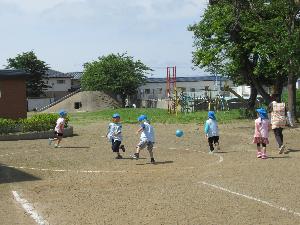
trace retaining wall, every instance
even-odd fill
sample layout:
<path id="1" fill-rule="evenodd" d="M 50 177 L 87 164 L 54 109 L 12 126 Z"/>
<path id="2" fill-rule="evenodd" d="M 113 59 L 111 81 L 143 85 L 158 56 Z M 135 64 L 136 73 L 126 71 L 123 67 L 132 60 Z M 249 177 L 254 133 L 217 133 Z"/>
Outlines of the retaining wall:
<path id="1" fill-rule="evenodd" d="M 35 132 L 21 133 L 4 135 L 0 135 L 0 141 L 8 141 L 25 140 L 44 139 L 53 138 L 54 136 L 54 130 L 51 130 L 47 131 Z M 71 126 L 69 127 L 64 129 L 64 136 L 62 137 L 69 137 L 73 136 L 73 127 Z"/>

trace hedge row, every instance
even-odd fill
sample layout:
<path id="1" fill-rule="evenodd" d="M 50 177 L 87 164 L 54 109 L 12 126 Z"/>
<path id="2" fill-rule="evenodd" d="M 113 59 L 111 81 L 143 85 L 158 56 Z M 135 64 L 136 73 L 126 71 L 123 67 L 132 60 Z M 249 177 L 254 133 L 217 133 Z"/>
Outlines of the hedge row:
<path id="1" fill-rule="evenodd" d="M 43 131 L 47 131 L 52 129 L 55 127 L 57 119 L 59 118 L 59 115 L 55 114 L 38 114 L 29 118 L 16 120 L 6 119 L 0 118 L 0 134 L 4 134 L 20 132 L 24 132 Z M 67 115 L 65 127 L 67 127 L 69 119 Z"/>

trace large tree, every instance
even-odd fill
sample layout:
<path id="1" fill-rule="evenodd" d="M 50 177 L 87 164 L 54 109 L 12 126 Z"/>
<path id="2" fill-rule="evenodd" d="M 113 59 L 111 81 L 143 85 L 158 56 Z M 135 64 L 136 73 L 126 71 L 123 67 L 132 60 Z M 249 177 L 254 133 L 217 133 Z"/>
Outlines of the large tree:
<path id="1" fill-rule="evenodd" d="M 31 74 L 31 77 L 27 80 L 26 84 L 27 88 L 27 96 L 30 97 L 39 97 L 43 95 L 44 95 L 44 89 L 47 88 L 43 80 L 47 71 L 49 68 L 47 64 L 43 61 L 39 60 L 33 51 L 29 51 L 31 52 L 25 52 L 21 54 L 18 54 L 15 58 L 11 58 L 7 59 L 7 64 L 6 68 L 11 69 L 20 69 L 25 71 Z"/>
<path id="2" fill-rule="evenodd" d="M 122 100 L 122 104 L 124 107 L 126 97 L 137 93 L 137 88 L 141 85 L 145 83 L 146 79 L 146 75 L 151 69 L 139 60 L 136 61 L 125 53 L 123 54 L 110 54 L 106 56 L 99 57 L 97 60 L 90 62 L 84 64 L 84 72 L 81 81 L 82 88 L 85 90 L 96 91 L 103 91 L 115 94 L 120 96 Z"/>
<path id="3" fill-rule="evenodd" d="M 193 55 L 193 61 L 195 65 L 203 67 L 212 72 L 222 74 L 229 77 L 238 84 L 249 84 L 254 94 L 252 100 L 253 100 L 257 91 L 261 94 L 267 103 L 270 101 L 270 97 L 263 86 L 275 86 L 278 92 L 282 91 L 283 84 L 287 83 L 288 73 L 292 68 L 294 73 L 300 58 L 297 50 L 299 49 L 299 33 L 295 28 L 290 36 L 288 19 L 290 14 L 290 5 L 284 0 L 273 1 L 255 0 L 215 0 L 210 2 L 210 5 L 204 14 L 200 22 L 189 27 L 189 30 L 194 32 L 195 41 L 193 42 L 196 49 Z M 288 63 L 287 59 L 292 59 L 293 65 Z M 293 12 L 297 11 L 294 6 Z M 253 107 L 253 103 L 248 105 Z"/>

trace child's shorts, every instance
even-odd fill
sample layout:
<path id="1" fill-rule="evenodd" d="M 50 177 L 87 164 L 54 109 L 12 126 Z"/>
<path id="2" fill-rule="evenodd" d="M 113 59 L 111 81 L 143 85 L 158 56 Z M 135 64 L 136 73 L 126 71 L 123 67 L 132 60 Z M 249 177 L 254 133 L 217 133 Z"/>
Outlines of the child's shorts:
<path id="1" fill-rule="evenodd" d="M 147 145 L 147 150 L 150 151 L 154 150 L 153 149 L 153 145 L 154 143 L 150 141 L 145 140 L 141 140 L 137 146 L 138 147 L 141 149 L 144 149 Z"/>
<path id="2" fill-rule="evenodd" d="M 121 146 L 121 141 L 117 140 L 113 140 L 112 138 L 112 151 L 115 152 L 119 152 L 120 144 Z"/>
<path id="3" fill-rule="evenodd" d="M 56 130 L 54 133 L 55 137 L 62 137 L 63 135 L 63 133 L 58 133 Z"/>
<path id="4" fill-rule="evenodd" d="M 210 144 L 214 144 L 219 143 L 219 136 L 212 136 L 214 137 L 210 137 L 209 136 L 208 141 Z"/>

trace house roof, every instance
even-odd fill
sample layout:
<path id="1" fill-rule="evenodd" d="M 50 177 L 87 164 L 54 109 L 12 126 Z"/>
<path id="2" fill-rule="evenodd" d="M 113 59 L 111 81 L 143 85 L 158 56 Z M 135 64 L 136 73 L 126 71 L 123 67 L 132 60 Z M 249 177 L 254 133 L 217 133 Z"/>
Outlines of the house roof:
<path id="1" fill-rule="evenodd" d="M 30 74 L 22 70 L 10 69 L 1 69 L 0 72 L 0 79 L 15 78 L 22 78 L 20 77 L 26 78 L 30 76 Z"/>
<path id="2" fill-rule="evenodd" d="M 194 76 L 192 77 L 178 77 L 176 78 L 176 82 L 190 82 L 207 81 L 215 81 L 216 79 L 219 81 L 227 81 L 228 79 L 224 77 L 218 76 Z M 147 83 L 166 83 L 166 78 L 147 78 Z M 72 76 L 72 79 L 81 79 L 83 72 L 70 72 L 68 73 L 65 74 Z"/>
<path id="3" fill-rule="evenodd" d="M 55 70 L 50 69 L 46 72 L 46 76 L 49 78 L 72 78 L 72 76 L 67 73 L 63 73 Z"/>
<path id="4" fill-rule="evenodd" d="M 69 72 L 65 74 L 72 76 L 71 77 L 73 78 L 71 79 L 80 80 L 83 74 L 83 72 Z"/>

